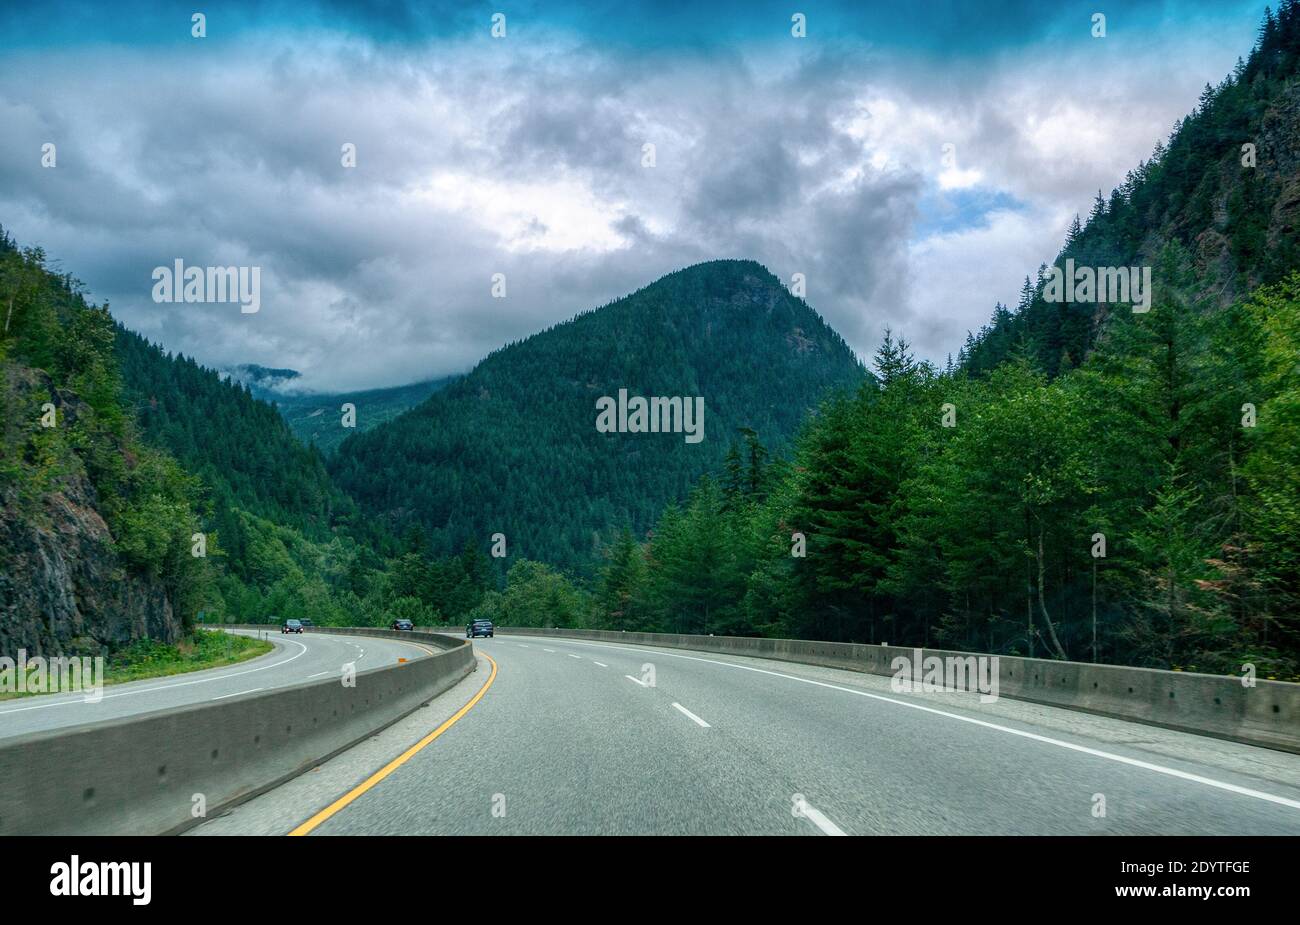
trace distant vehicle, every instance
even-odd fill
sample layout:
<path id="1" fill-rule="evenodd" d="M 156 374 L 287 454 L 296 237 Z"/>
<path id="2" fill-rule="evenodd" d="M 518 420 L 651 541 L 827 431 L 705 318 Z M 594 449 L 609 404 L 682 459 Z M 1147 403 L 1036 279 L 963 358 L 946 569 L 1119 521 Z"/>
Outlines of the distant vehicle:
<path id="1" fill-rule="evenodd" d="M 494 637 L 494 627 L 491 621 L 483 619 L 474 621 L 466 626 L 466 637 L 470 638 L 482 636 L 490 637 Z"/>
<path id="2" fill-rule="evenodd" d="M 282 624 L 281 633 L 303 633 L 303 622 L 297 619 L 289 619 Z"/>
<path id="3" fill-rule="evenodd" d="M 400 619 L 392 621 L 391 629 L 398 631 L 412 631 L 414 628 L 412 621 L 408 619 Z"/>
<path id="4" fill-rule="evenodd" d="M 312 620 L 308 618 L 304 618 L 299 621 L 303 627 L 311 627 L 315 625 Z"/>

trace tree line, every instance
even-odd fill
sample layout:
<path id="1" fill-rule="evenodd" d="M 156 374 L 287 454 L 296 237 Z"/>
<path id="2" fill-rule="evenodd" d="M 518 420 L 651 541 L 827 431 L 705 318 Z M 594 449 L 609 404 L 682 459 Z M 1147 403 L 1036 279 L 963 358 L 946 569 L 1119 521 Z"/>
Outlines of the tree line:
<path id="1" fill-rule="evenodd" d="M 1249 661 L 1265 676 L 1293 678 L 1300 672 L 1300 375 L 1300 274 L 1294 274 L 1225 310 L 1209 310 L 1177 244 L 1167 246 L 1156 269 L 1157 296 L 1149 314 L 1115 311 L 1088 359 L 1064 375 L 1048 376 L 1027 339 L 987 376 L 916 361 L 904 340 L 888 334 L 873 359 L 875 378 L 854 394 L 827 402 L 810 418 L 789 459 L 770 458 L 753 431 L 744 432 L 722 471 L 703 477 L 685 502 L 668 508 L 643 538 L 625 529 L 608 547 L 598 580 L 565 588 L 540 565 L 513 566 L 505 594 L 532 601 L 497 612 L 515 622 L 669 632 L 759 635 L 912 645 L 1230 673 Z"/>

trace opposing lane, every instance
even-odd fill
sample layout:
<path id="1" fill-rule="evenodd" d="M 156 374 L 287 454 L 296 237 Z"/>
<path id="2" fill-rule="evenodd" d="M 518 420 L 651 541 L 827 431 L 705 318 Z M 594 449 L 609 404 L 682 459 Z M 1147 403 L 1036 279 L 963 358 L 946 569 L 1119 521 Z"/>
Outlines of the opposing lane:
<path id="1" fill-rule="evenodd" d="M 281 635 L 277 627 L 269 627 L 265 637 L 276 646 L 273 652 L 238 664 L 189 673 L 105 686 L 99 702 L 89 701 L 80 693 L 54 694 L 0 701 L 0 738 L 116 718 L 226 698 L 341 674 L 344 664 L 352 663 L 358 672 L 396 662 L 398 658 L 414 659 L 430 654 L 428 647 L 414 642 L 367 637 L 324 634 Z M 243 635 L 259 635 L 259 631 L 228 630 Z"/>

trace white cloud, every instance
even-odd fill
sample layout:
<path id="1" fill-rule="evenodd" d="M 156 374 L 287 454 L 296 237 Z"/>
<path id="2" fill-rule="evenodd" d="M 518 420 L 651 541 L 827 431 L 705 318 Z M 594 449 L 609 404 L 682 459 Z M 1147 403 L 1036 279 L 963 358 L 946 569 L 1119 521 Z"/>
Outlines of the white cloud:
<path id="1" fill-rule="evenodd" d="M 937 179 L 940 188 L 944 190 L 955 190 L 972 188 L 979 184 L 983 177 L 982 173 L 975 169 L 960 170 L 954 167 L 946 169 L 940 173 Z"/>
<path id="2" fill-rule="evenodd" d="M 1031 49 L 944 76 L 944 63 L 888 62 L 843 50 L 783 60 L 778 70 L 741 55 L 644 63 L 580 44 L 521 43 L 520 53 L 476 44 L 380 51 L 363 42 L 301 37 L 253 42 L 220 58 L 116 47 L 12 56 L 0 87 L 0 220 L 24 242 L 42 243 L 132 327 L 217 367 L 249 362 L 302 369 L 305 385 L 329 390 L 384 385 L 462 370 L 496 347 L 634 289 L 684 264 L 720 257 L 752 257 L 784 279 L 806 273 L 810 300 L 862 355 L 870 355 L 886 322 L 907 334 L 922 355 L 939 360 L 988 317 L 995 300 L 1014 299 L 1024 275 L 1055 254 L 1070 216 L 1121 179 L 1194 101 L 1201 85 L 1229 70 L 1233 54 L 1195 38 L 1163 55 L 1124 59 L 1122 68 L 1100 66 L 1085 57 L 1104 52 Z M 193 265 L 245 262 L 263 266 L 263 310 L 251 317 L 216 306 L 158 306 L 149 300 L 150 269 L 178 257 Z M 969 226 L 917 240 L 918 205 L 933 191 L 974 193 L 1021 207 L 968 216 Z M 59 143 L 59 168 L 42 171 L 34 154 L 47 139 Z M 491 274 L 507 274 L 509 298 L 489 298 Z M 358 168 L 339 166 L 344 141 L 358 145 Z M 657 166 L 641 167 L 641 145 L 656 144 Z"/>
<path id="3" fill-rule="evenodd" d="M 914 343 L 927 345 L 926 353 L 937 362 L 947 356 L 937 352 L 930 345 L 947 343 L 943 350 L 956 355 L 968 331 L 976 331 L 988 320 L 997 301 L 1014 308 L 1025 275 L 1033 275 L 1044 255 L 1044 228 L 1052 225 L 1052 215 L 1001 210 L 991 213 L 983 226 L 932 235 L 915 243 L 909 250 L 910 277 L 914 282 L 907 292 L 907 303 L 917 328 L 905 332 Z M 981 294 L 979 301 L 969 298 L 972 292 Z M 986 259 L 989 254 L 997 255 L 997 261 Z"/>

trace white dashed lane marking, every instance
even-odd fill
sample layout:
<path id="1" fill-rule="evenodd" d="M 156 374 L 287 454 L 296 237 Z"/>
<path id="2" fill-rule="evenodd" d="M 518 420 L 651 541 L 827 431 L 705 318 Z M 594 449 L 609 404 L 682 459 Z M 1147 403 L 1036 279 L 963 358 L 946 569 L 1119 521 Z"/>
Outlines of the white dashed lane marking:
<path id="1" fill-rule="evenodd" d="M 698 716 L 687 709 L 677 702 L 673 702 L 672 706 L 703 728 L 710 728 L 710 724 L 705 721 Z"/>

